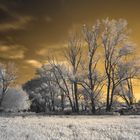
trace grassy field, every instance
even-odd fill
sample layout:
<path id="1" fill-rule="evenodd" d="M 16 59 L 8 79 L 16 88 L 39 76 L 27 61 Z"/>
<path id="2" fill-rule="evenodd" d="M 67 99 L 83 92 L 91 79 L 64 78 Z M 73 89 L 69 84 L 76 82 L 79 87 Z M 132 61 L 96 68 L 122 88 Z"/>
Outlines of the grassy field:
<path id="1" fill-rule="evenodd" d="M 14 117 L 2 117 L 1 115 L 0 120 L 0 140 L 140 140 L 140 116 L 30 116 L 22 117 L 18 116 Z"/>

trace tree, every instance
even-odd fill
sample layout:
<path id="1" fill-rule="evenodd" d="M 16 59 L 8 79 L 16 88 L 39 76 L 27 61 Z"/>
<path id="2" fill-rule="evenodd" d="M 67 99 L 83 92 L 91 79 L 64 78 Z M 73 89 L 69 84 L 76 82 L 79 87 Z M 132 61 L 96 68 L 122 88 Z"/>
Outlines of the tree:
<path id="1" fill-rule="evenodd" d="M 122 19 L 117 20 L 113 20 L 105 19 L 107 20 L 103 20 L 104 30 L 102 36 L 102 42 L 104 50 L 104 63 L 105 71 L 107 78 L 107 93 L 106 106 L 106 110 L 110 112 L 113 101 L 113 98 L 115 93 L 115 89 L 124 81 L 134 77 L 135 73 L 126 74 L 129 73 L 129 69 L 128 68 L 123 66 L 123 58 L 124 58 L 130 54 L 132 53 L 133 47 L 133 46 L 128 44 L 128 38 L 127 25 L 127 21 Z"/>
<path id="2" fill-rule="evenodd" d="M 17 77 L 17 75 L 16 77 L 17 71 L 14 64 L 12 63 L 8 63 L 7 65 L 3 64 L 0 64 L 0 86 L 2 90 L 1 89 L 0 100 L 0 107 L 1 105 L 3 100 L 5 95 L 6 95 L 7 92 L 9 88 L 15 81 Z"/>
<path id="3" fill-rule="evenodd" d="M 133 81 L 137 79 L 139 79 L 140 70 L 140 66 L 137 65 L 138 60 L 137 59 L 129 60 L 127 63 L 126 61 L 126 57 L 125 59 L 121 65 L 119 65 L 118 72 L 119 70 L 118 74 L 121 76 L 122 74 L 124 78 L 125 76 L 126 80 L 124 80 L 121 82 L 120 83 L 116 89 L 115 91 L 117 96 L 121 97 L 126 103 L 129 106 L 127 107 L 131 107 L 135 102 L 135 98 L 133 90 Z"/>
<path id="4" fill-rule="evenodd" d="M 45 95 L 49 95 L 48 100 L 49 98 L 48 103 L 49 101 L 49 107 L 50 111 L 55 111 L 56 101 L 57 100 L 59 95 L 60 95 L 60 91 L 58 85 L 54 82 L 55 78 L 54 74 L 52 72 L 52 68 L 49 64 L 45 64 L 47 65 L 43 65 L 39 70 L 38 68 L 37 73 L 41 79 L 43 83 L 44 89 L 46 89 L 46 93 L 49 93 Z M 62 101 L 61 104 L 62 106 Z M 64 108 L 63 106 L 62 108 Z"/>
<path id="5" fill-rule="evenodd" d="M 96 53 L 97 49 L 99 46 L 98 42 L 100 31 L 100 24 L 98 20 L 95 25 L 95 26 L 92 27 L 92 29 L 89 29 L 85 24 L 83 28 L 83 33 L 85 41 L 86 41 L 88 49 L 88 57 L 87 66 L 85 63 L 82 67 L 83 69 L 87 71 L 83 78 L 81 76 L 81 80 L 79 82 L 80 85 L 85 89 L 87 94 L 89 95 L 91 103 L 92 111 L 92 113 L 95 113 L 96 108 L 95 107 L 95 100 L 97 96 L 98 96 L 100 92 L 103 87 L 103 85 L 101 83 L 103 79 L 101 77 L 97 70 L 98 58 L 96 58 Z"/>
<path id="6" fill-rule="evenodd" d="M 65 57 L 66 57 L 69 64 L 70 64 L 71 70 L 72 71 L 70 76 L 69 74 L 69 80 L 71 81 L 72 85 L 72 89 L 74 96 L 75 111 L 78 112 L 79 112 L 78 94 L 78 83 L 77 85 L 78 79 L 77 75 L 79 67 L 81 61 L 82 53 L 82 43 L 80 39 L 77 39 L 79 38 L 75 35 L 74 35 L 72 36 L 71 36 L 68 42 L 68 47 L 65 52 Z"/>
<path id="7" fill-rule="evenodd" d="M 40 67 L 42 68 L 37 69 L 36 76 L 37 77 L 29 81 L 23 85 L 23 89 L 29 94 L 29 97 L 32 103 L 31 106 L 31 110 L 37 112 L 55 111 L 60 106 L 61 102 L 59 98 L 60 92 L 58 86 L 52 81 L 54 81 L 52 73 L 50 72 L 50 68 L 48 71 L 48 65 L 44 66 Z"/>
<path id="8" fill-rule="evenodd" d="M 21 111 L 28 110 L 30 107 L 30 103 L 29 98 L 26 92 L 25 92 L 20 88 L 9 88 L 9 91 L 8 89 L 6 96 L 5 94 L 1 107 L 2 105 L 2 108 L 6 111 Z"/>
<path id="9" fill-rule="evenodd" d="M 45 100 L 44 98 L 44 94 L 45 90 L 43 88 L 42 90 L 41 84 L 42 86 L 42 82 L 41 78 L 37 77 L 32 79 L 31 80 L 26 82 L 22 87 L 24 91 L 26 91 L 29 96 L 29 100 L 31 101 L 31 105 L 30 107 L 31 111 L 39 113 L 37 112 L 45 112 L 46 108 Z"/>
<path id="10" fill-rule="evenodd" d="M 69 71 L 64 64 L 59 64 L 55 61 L 53 60 L 48 62 L 50 63 L 52 67 L 51 71 L 53 74 L 55 78 L 54 82 L 58 85 L 59 88 L 63 95 L 64 93 L 67 98 L 68 98 L 72 111 L 75 111 L 74 100 L 74 98 L 72 92 L 73 87 L 71 86 L 71 82 L 69 80 L 69 76 L 68 76 L 69 74 L 70 76 Z M 63 97 L 62 95 L 61 97 Z"/>

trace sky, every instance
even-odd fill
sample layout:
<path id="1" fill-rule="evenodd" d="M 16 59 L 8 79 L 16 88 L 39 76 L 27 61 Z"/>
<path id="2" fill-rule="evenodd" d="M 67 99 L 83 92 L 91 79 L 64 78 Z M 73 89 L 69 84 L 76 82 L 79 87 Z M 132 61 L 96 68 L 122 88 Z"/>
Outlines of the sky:
<path id="1" fill-rule="evenodd" d="M 77 28 L 81 28 L 83 24 L 93 25 L 97 19 L 102 19 L 107 17 L 116 19 L 123 18 L 127 20 L 129 28 L 132 29 L 132 39 L 137 45 L 140 49 L 140 0 L 0 0 L 0 62 L 14 62 L 18 69 L 19 79 L 19 83 L 21 84 L 32 78 L 35 73 L 35 69 L 40 66 L 47 61 L 48 55 L 56 56 L 60 59 L 63 60 L 62 54 L 67 42 L 68 37 L 70 32 Z"/>

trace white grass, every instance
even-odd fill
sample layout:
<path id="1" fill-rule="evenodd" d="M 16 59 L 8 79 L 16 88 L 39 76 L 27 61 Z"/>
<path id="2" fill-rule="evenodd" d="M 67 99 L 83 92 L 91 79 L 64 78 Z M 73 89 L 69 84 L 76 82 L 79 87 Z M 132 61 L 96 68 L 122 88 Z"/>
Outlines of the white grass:
<path id="1" fill-rule="evenodd" d="M 26 117 L 0 117 L 0 140 L 140 140 L 140 116 L 50 116 L 52 117 L 46 116 L 30 116 Z"/>

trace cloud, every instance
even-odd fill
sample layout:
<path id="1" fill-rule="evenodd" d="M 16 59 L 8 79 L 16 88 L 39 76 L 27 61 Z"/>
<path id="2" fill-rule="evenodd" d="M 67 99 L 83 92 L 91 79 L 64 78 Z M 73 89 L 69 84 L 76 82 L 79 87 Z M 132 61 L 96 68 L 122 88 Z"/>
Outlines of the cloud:
<path id="1" fill-rule="evenodd" d="M 9 50 L 9 47 L 7 46 L 0 46 L 0 52 L 5 52 Z"/>
<path id="2" fill-rule="evenodd" d="M 33 17 L 28 15 L 18 14 L 20 13 L 14 12 L 14 10 L 13 9 L 9 9 L 9 8 L 5 6 L 0 4 L 0 31 L 2 32 L 4 31 L 24 29 L 33 19 Z"/>
<path id="3" fill-rule="evenodd" d="M 37 68 L 42 66 L 41 62 L 38 61 L 33 59 L 28 60 L 24 61 L 28 64 L 29 64 L 34 67 Z"/>
<path id="4" fill-rule="evenodd" d="M 21 17 L 17 17 L 17 19 L 15 20 L 3 23 L 0 24 L 0 31 L 15 30 L 23 29 L 27 26 L 29 22 L 31 22 L 33 18 L 28 16 L 25 16 Z"/>
<path id="5" fill-rule="evenodd" d="M 42 48 L 37 51 L 36 52 L 37 55 L 42 56 L 46 56 L 48 52 L 49 51 L 45 48 Z"/>
<path id="6" fill-rule="evenodd" d="M 25 51 L 26 51 L 25 47 L 20 45 L 7 45 L 1 44 L 0 47 L 0 55 L 1 53 L 0 57 L 3 59 L 13 59 L 11 60 L 16 59 L 23 59 L 25 55 Z"/>
<path id="7" fill-rule="evenodd" d="M 49 23 L 50 22 L 52 22 L 52 18 L 48 16 L 45 18 L 45 21 Z"/>
<path id="8" fill-rule="evenodd" d="M 63 43 L 59 44 L 47 45 L 44 44 L 40 45 L 40 48 L 36 50 L 36 54 L 40 56 L 47 56 L 52 54 L 50 53 L 58 52 L 56 53 L 64 51 L 62 50 L 66 48 L 67 48 L 67 44 Z"/>

